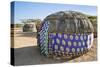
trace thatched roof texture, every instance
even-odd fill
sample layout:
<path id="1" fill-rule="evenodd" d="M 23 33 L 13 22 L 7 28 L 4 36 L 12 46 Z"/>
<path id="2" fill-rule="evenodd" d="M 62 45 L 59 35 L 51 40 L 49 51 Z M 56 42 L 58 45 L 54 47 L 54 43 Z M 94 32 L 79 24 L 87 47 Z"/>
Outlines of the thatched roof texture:
<path id="1" fill-rule="evenodd" d="M 79 12 L 73 11 L 59 11 L 61 12 L 57 12 L 50 15 L 45 18 L 43 22 L 44 23 L 47 21 L 49 21 L 49 32 L 53 32 L 66 33 L 77 33 L 75 34 L 80 33 L 90 33 L 94 31 L 93 28 L 93 27 L 90 21 L 85 14 Z"/>

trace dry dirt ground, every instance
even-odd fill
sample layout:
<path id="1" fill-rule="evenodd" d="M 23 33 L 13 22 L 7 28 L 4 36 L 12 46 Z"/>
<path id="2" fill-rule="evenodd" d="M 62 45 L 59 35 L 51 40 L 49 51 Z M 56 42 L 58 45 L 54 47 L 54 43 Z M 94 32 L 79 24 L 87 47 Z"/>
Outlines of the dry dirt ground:
<path id="1" fill-rule="evenodd" d="M 14 35 L 10 38 L 15 39 L 13 40 L 14 42 L 14 46 L 12 43 L 11 47 L 14 48 L 21 48 L 31 46 L 36 46 L 37 44 L 36 33 L 32 32 L 22 32 L 22 30 L 20 29 L 15 29 L 14 31 Z"/>
<path id="2" fill-rule="evenodd" d="M 64 60 L 55 60 L 51 58 L 47 58 L 44 56 L 40 55 L 39 50 L 37 46 L 37 44 L 36 33 L 27 33 L 23 32 L 19 29 L 15 31 L 14 35 L 15 36 L 10 38 L 14 38 L 14 44 L 11 45 L 12 49 L 14 49 L 14 55 L 15 61 L 15 65 L 30 65 L 41 64 L 45 64 L 60 63 L 64 63 L 68 62 L 66 63 L 73 62 L 79 62 L 83 61 L 81 62 L 88 61 L 96 61 L 97 59 L 97 38 L 94 39 L 94 43 L 92 47 L 89 52 L 79 57 L 75 58 L 74 58 L 71 60 L 66 60 L 68 59 Z"/>

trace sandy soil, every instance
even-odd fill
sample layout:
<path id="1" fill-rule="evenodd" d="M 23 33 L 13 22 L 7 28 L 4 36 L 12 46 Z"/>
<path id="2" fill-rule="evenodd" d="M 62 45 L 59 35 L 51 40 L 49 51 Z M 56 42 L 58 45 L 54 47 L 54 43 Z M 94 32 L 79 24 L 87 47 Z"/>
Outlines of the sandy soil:
<path id="1" fill-rule="evenodd" d="M 36 32 L 22 32 L 22 30 L 20 29 L 16 29 L 18 30 L 14 31 L 14 38 L 13 36 L 10 38 L 14 39 L 12 41 L 14 40 L 14 43 L 10 46 L 13 48 L 19 48 L 31 46 L 37 46 L 37 43 Z"/>

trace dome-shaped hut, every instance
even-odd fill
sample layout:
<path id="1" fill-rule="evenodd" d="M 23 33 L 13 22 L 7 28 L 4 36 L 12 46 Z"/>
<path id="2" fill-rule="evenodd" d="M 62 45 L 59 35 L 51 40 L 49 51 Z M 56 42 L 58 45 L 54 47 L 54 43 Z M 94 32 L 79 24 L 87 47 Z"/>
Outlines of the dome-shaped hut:
<path id="1" fill-rule="evenodd" d="M 23 28 L 23 32 L 37 32 L 35 23 L 28 23 L 24 24 Z"/>
<path id="2" fill-rule="evenodd" d="M 46 17 L 42 23 L 41 26 L 40 31 L 38 33 L 39 35 L 38 40 L 40 48 L 41 54 L 43 54 L 47 56 L 49 55 L 56 56 L 76 56 L 86 53 L 88 49 L 89 50 L 91 48 L 93 40 L 93 27 L 91 23 L 85 14 L 79 12 L 73 11 L 59 11 L 61 12 L 57 12 Z"/>

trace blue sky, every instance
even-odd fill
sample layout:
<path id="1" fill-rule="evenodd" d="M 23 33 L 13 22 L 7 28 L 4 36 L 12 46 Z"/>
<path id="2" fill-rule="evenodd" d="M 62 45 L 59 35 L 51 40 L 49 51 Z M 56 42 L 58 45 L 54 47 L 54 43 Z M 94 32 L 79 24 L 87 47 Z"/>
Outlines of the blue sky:
<path id="1" fill-rule="evenodd" d="M 14 22 L 16 23 L 20 23 L 21 21 L 21 19 L 42 19 L 42 20 L 47 16 L 50 14 L 54 13 L 58 11 L 67 11 L 65 10 L 77 11 L 82 12 L 86 14 L 93 15 L 97 15 L 97 7 L 95 6 L 79 5 L 65 4 L 59 4 L 47 3 L 43 3 L 29 2 L 14 2 Z"/>

